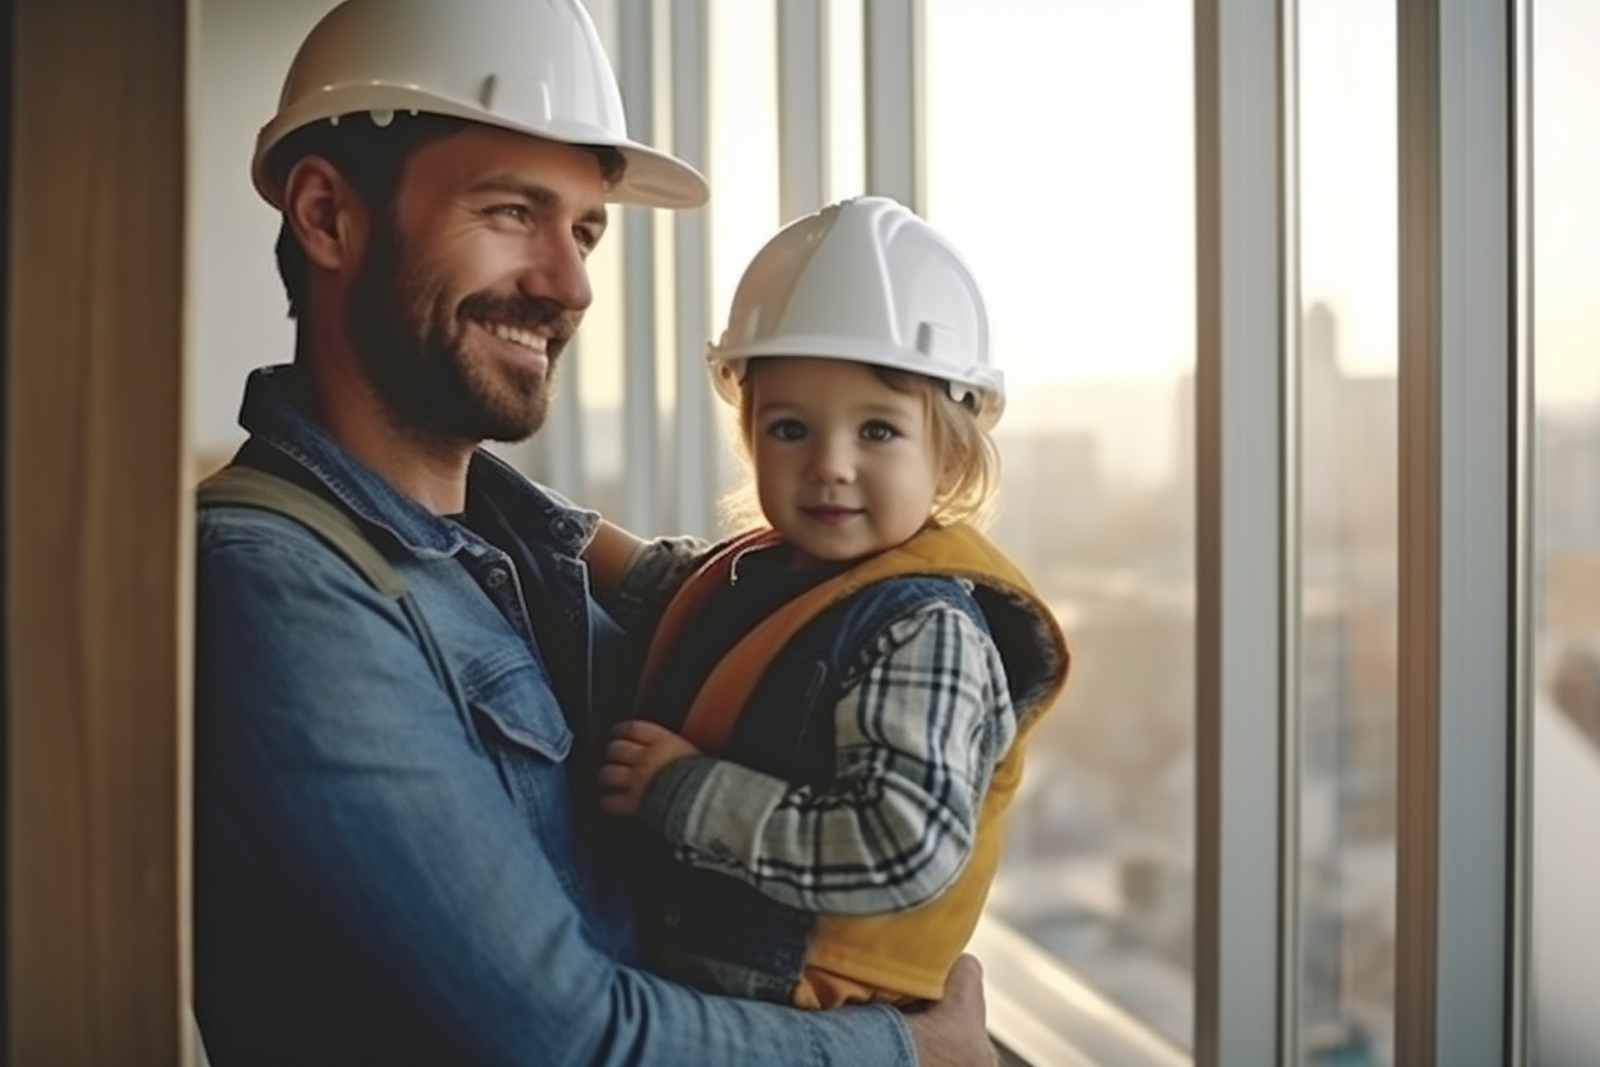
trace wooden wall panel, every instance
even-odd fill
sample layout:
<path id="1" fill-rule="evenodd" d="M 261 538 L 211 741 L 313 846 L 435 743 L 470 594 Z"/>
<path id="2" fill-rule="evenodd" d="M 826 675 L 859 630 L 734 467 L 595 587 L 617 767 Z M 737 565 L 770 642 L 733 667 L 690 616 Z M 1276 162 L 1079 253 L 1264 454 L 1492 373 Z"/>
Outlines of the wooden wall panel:
<path id="1" fill-rule="evenodd" d="M 183 401 L 185 149 L 188 13 L 186 0 L 12 0 L 13 29 L 5 420 L 5 765 L 6 1062 L 14 1067 L 128 1067 L 188 1063 L 187 994 L 187 560 L 190 520 L 186 496 Z"/>

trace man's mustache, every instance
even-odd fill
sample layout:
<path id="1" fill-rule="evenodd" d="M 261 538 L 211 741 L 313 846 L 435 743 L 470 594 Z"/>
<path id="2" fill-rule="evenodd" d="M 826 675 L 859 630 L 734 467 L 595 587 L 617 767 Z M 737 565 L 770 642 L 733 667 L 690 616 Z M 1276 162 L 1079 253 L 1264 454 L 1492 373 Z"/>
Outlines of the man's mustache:
<path id="1" fill-rule="evenodd" d="M 581 321 L 581 313 L 570 311 L 557 302 L 546 298 L 532 297 L 509 297 L 491 293 L 475 293 L 463 299 L 457 310 L 457 319 L 463 322 L 471 320 L 498 322 L 518 329 L 549 334 L 549 350 L 552 355 L 563 349 Z"/>

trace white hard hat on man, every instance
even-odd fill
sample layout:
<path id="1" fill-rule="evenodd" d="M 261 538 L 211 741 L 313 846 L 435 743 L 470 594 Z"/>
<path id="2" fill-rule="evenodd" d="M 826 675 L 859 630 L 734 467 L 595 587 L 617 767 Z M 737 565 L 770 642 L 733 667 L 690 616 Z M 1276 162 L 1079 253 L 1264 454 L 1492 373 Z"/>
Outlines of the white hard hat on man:
<path id="1" fill-rule="evenodd" d="M 347 0 L 324 16 L 303 42 L 286 77 L 277 113 L 258 135 L 251 171 L 257 189 L 267 201 L 280 208 L 282 191 L 269 165 L 272 149 L 294 131 L 318 122 L 339 122 L 343 116 L 364 113 L 383 126 L 398 112 L 420 112 L 455 117 L 567 144 L 616 147 L 627 162 L 624 175 L 608 192 L 611 201 L 663 207 L 697 207 L 709 194 L 704 177 L 688 164 L 629 138 L 618 85 L 593 24 L 579 0 Z"/>

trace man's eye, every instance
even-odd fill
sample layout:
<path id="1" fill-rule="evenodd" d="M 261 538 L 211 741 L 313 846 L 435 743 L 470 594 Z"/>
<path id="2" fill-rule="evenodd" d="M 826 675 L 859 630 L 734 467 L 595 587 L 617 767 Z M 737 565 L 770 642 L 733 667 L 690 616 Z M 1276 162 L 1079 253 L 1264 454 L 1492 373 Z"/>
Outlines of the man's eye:
<path id="1" fill-rule="evenodd" d="M 803 439 L 806 434 L 806 427 L 798 420 L 789 418 L 775 420 L 767 428 L 768 435 L 780 441 L 797 441 Z"/>
<path id="2" fill-rule="evenodd" d="M 496 204 L 488 209 L 488 214 L 518 223 L 526 223 L 531 217 L 530 211 L 526 205 L 518 203 Z"/>
<path id="3" fill-rule="evenodd" d="M 885 422 L 874 420 L 864 425 L 861 430 L 861 437 L 869 442 L 882 443 L 887 442 L 901 436 L 896 428 Z"/>
<path id="4" fill-rule="evenodd" d="M 573 236 L 576 243 L 585 255 L 591 253 L 597 246 L 601 236 L 600 232 L 588 227 L 578 227 L 573 230 Z"/>

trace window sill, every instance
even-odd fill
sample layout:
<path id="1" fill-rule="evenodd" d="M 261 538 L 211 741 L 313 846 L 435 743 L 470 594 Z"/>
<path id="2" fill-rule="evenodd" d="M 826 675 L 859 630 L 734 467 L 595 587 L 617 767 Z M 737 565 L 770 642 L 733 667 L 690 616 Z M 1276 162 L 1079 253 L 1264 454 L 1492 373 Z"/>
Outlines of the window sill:
<path id="1" fill-rule="evenodd" d="M 980 922 L 967 949 L 980 959 L 984 967 L 989 1026 L 1007 1067 L 1192 1067 L 1192 1057 L 1083 981 L 1042 950 L 1000 920 L 986 915 Z"/>

